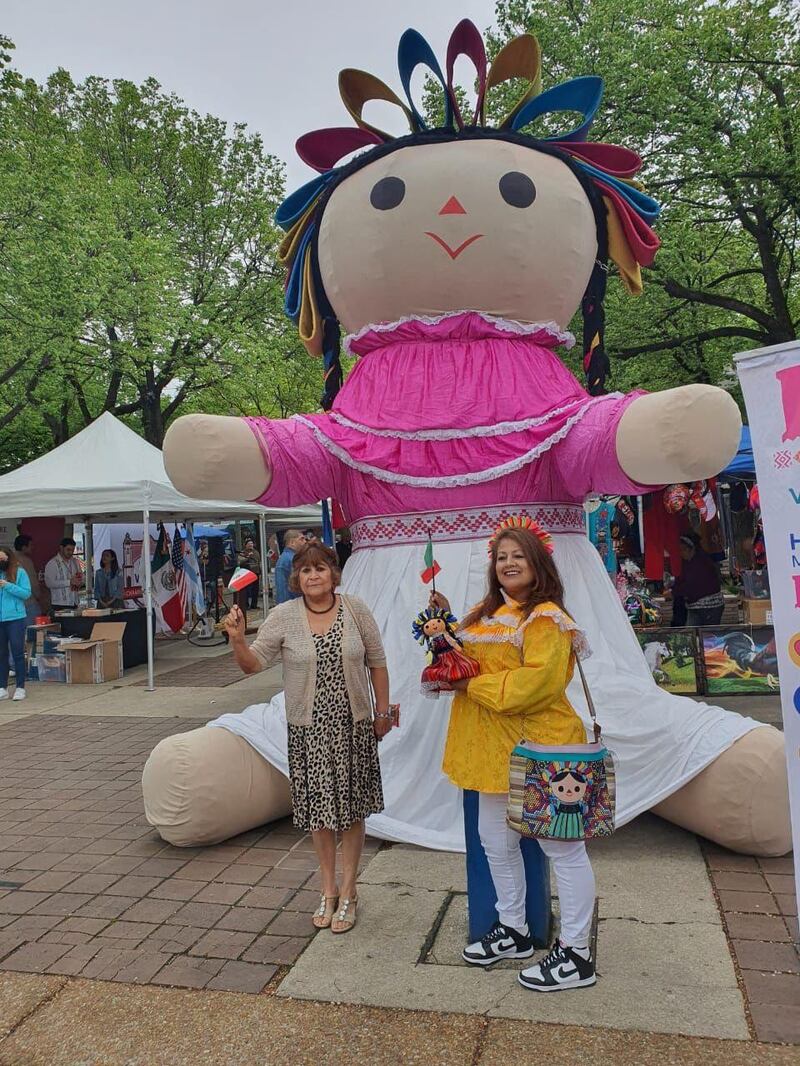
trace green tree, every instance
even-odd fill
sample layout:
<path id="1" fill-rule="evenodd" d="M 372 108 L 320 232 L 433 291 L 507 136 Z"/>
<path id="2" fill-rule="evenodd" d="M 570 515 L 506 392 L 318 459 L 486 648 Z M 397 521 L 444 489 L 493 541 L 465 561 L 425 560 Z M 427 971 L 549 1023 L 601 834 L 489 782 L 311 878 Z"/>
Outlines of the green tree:
<path id="1" fill-rule="evenodd" d="M 7 462 L 20 462 L 61 441 L 106 410 L 125 418 L 150 441 L 160 446 L 167 424 L 177 413 L 195 408 L 290 413 L 294 402 L 306 405 L 312 379 L 319 394 L 319 370 L 303 352 L 282 314 L 283 273 L 274 256 L 280 236 L 272 220 L 283 193 L 283 166 L 266 152 L 259 136 L 210 116 L 199 116 L 151 79 L 140 85 L 91 77 L 80 86 L 60 70 L 43 87 L 10 74 L 5 47 L 6 81 L 0 84 L 0 378 L 5 386 L 0 404 L 0 441 Z M 298 370 L 297 383 L 286 379 L 289 366 Z"/>
<path id="2" fill-rule="evenodd" d="M 582 74 L 599 74 L 605 79 L 606 93 L 591 138 L 624 144 L 641 152 L 645 165 L 641 175 L 648 190 L 665 204 L 658 228 L 663 244 L 653 269 L 646 272 L 644 298 L 631 303 L 612 282 L 607 302 L 607 344 L 613 358 L 628 361 L 616 367 L 617 385 L 662 387 L 688 380 L 726 382 L 733 351 L 794 339 L 800 318 L 797 264 L 800 211 L 800 36 L 797 4 L 786 0 L 619 0 L 553 0 L 545 6 L 524 0 L 498 0 L 491 51 L 519 32 L 534 32 L 542 45 L 545 87 Z M 507 101 L 492 101 L 495 116 Z"/>

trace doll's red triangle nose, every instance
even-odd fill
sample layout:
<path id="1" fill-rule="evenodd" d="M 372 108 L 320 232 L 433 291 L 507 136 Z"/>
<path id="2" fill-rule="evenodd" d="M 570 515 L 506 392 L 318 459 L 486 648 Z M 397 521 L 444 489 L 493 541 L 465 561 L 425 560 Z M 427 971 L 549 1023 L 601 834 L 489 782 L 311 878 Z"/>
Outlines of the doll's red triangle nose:
<path id="1" fill-rule="evenodd" d="M 457 214 L 466 214 L 466 211 L 457 198 L 453 194 L 440 210 L 438 215 Z"/>

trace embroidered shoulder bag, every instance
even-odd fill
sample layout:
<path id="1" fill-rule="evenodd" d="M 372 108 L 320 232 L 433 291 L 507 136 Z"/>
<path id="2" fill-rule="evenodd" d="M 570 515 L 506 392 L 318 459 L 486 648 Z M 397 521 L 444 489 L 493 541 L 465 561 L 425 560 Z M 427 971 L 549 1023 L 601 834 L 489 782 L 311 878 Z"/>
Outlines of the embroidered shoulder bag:
<path id="1" fill-rule="evenodd" d="M 576 654 L 576 663 L 582 682 L 593 724 L 593 743 L 559 746 L 541 745 L 522 740 L 513 750 L 510 759 L 507 825 L 525 837 L 574 841 L 610 835 L 614 829 L 615 791 L 615 771 L 613 757 L 603 743 L 594 705 L 580 661 Z"/>

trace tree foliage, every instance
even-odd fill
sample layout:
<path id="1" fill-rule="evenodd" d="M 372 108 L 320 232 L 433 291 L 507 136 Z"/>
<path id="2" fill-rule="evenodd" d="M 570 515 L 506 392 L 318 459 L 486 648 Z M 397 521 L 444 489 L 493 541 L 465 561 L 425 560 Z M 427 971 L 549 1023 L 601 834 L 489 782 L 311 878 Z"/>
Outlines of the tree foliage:
<path id="1" fill-rule="evenodd" d="M 125 418 L 150 441 L 160 446 L 167 424 L 178 412 L 196 409 L 283 415 L 316 402 L 320 370 L 304 355 L 282 311 L 282 272 L 274 257 L 279 236 L 272 219 L 283 194 L 283 167 L 246 128 L 193 112 L 151 79 L 140 85 L 91 77 L 78 86 L 63 69 L 41 86 L 15 75 L 8 66 L 9 42 L 0 42 L 5 58 L 5 79 L 0 85 L 0 382 L 0 433 L 5 465 L 21 462 L 62 441 L 106 410 Z"/>
<path id="2" fill-rule="evenodd" d="M 645 162 L 641 176 L 648 191 L 665 204 L 658 228 L 663 244 L 653 268 L 645 273 L 645 295 L 633 302 L 612 281 L 607 300 L 607 341 L 618 387 L 661 388 L 688 381 L 729 382 L 731 355 L 736 351 L 794 339 L 800 320 L 800 289 L 798 285 L 798 224 L 800 220 L 800 35 L 797 4 L 786 0 L 554 0 L 545 5 L 525 0 L 498 0 L 491 51 L 520 32 L 534 32 L 542 46 L 545 88 L 577 75 L 600 74 L 607 88 L 591 134 L 592 139 L 624 144 L 640 152 Z M 492 100 L 495 117 L 509 100 Z"/>

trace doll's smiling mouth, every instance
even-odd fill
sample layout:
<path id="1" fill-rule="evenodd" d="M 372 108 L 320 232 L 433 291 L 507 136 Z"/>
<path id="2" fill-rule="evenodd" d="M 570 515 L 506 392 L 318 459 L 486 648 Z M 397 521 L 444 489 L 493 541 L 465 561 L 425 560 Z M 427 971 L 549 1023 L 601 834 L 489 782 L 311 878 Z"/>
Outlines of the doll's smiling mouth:
<path id="1" fill-rule="evenodd" d="M 444 239 L 437 234 L 430 231 L 425 231 L 426 234 L 433 239 L 445 250 L 453 261 L 470 245 L 483 236 L 482 234 L 476 234 L 468 238 L 454 249 L 450 247 Z"/>

